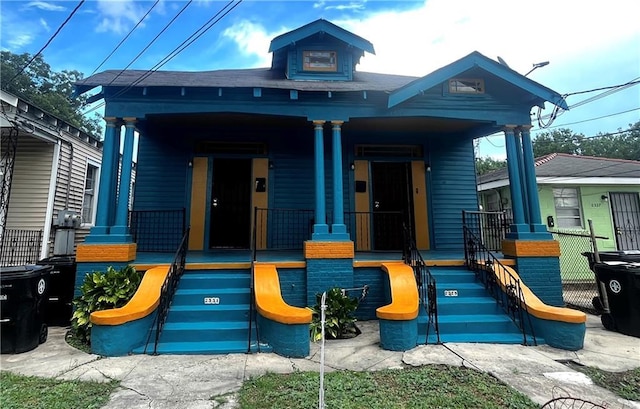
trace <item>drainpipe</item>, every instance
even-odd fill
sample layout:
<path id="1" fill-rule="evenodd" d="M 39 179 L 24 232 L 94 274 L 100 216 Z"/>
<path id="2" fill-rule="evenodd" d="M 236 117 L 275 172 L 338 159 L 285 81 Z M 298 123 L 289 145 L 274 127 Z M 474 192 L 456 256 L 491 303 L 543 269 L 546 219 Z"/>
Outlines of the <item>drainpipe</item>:
<path id="1" fill-rule="evenodd" d="M 69 159 L 69 165 L 67 179 L 65 198 L 65 210 L 68 210 L 69 206 L 70 193 L 70 189 L 72 176 L 72 171 L 74 156 L 74 148 L 72 143 L 68 141 L 64 141 L 68 144 L 70 150 Z"/>
<path id="2" fill-rule="evenodd" d="M 61 154 L 61 141 L 58 140 L 53 154 L 53 158 L 51 170 L 49 189 L 43 234 L 41 246 L 40 259 L 48 257 L 49 253 L 50 238 L 53 219 L 53 214 L 58 173 Z"/>

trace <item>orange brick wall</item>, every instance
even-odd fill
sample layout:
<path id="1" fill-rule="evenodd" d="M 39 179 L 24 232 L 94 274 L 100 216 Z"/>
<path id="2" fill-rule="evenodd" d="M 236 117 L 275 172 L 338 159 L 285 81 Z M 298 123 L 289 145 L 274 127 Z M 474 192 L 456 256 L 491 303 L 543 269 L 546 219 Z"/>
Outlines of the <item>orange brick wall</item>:
<path id="1" fill-rule="evenodd" d="M 351 241 L 329 242 L 309 241 L 304 242 L 304 254 L 306 259 L 345 259 L 354 257 L 354 243 Z"/>
<path id="2" fill-rule="evenodd" d="M 524 257 L 549 257 L 553 256 L 557 257 L 560 256 L 560 247 L 558 242 L 553 240 L 538 241 L 514 240 L 504 240 L 502 244 L 503 254 L 507 256 Z"/>
<path id="3" fill-rule="evenodd" d="M 135 260 L 136 256 L 137 246 L 135 243 L 119 244 L 88 244 L 84 243 L 78 245 L 76 257 L 77 262 L 97 262 L 101 261 L 116 262 L 126 262 Z"/>

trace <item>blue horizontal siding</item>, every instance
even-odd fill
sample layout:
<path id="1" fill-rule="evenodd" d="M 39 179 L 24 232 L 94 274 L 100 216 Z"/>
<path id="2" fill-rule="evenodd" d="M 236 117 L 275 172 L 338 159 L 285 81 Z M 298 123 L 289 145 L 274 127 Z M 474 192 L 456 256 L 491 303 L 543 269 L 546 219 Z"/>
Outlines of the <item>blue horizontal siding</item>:
<path id="1" fill-rule="evenodd" d="M 139 140 L 138 159 L 136 171 L 136 179 L 134 197 L 134 210 L 148 210 L 179 209 L 187 207 L 188 187 L 187 175 L 189 156 L 184 147 L 171 143 L 164 139 L 141 135 Z"/>

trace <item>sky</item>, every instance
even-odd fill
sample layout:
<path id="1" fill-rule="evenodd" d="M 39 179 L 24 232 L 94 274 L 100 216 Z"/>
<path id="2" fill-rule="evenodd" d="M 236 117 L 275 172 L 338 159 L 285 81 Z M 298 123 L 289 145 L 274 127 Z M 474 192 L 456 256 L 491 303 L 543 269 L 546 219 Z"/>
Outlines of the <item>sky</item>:
<path id="1" fill-rule="evenodd" d="M 474 51 L 496 60 L 500 57 L 511 68 L 522 74 L 528 73 L 535 63 L 549 61 L 548 65 L 529 73 L 528 77 L 564 95 L 640 80 L 640 0 L 440 0 L 412 1 L 334 0 L 287 1 L 243 0 L 207 30 L 197 31 L 229 3 L 221 0 L 158 0 L 86 0 L 42 53 L 53 70 L 78 70 L 86 76 L 108 69 L 153 69 L 194 33 L 203 33 L 200 37 L 159 69 L 196 71 L 270 66 L 269 42 L 276 36 L 320 18 L 326 19 L 372 42 L 377 53 L 363 57 L 356 70 L 421 77 Z M 640 83 L 607 95 L 600 95 L 603 91 L 566 96 L 570 109 L 558 116 L 549 128 L 541 129 L 533 116 L 532 134 L 565 127 L 588 136 L 616 131 L 640 120 Z M 18 53 L 37 53 L 62 25 L 78 4 L 79 0 L 57 1 L 1 0 L 0 5 L 0 49 Z M 503 134 L 480 139 L 478 155 L 502 159 L 506 158 Z M 552 106 L 548 103 L 541 115 L 550 114 Z M 164 28 L 184 8 L 173 24 Z M 127 36 L 126 41 L 114 52 L 115 47 Z M 593 96 L 601 96 L 590 102 L 582 103 Z M 148 45 L 164 29 L 156 41 Z"/>

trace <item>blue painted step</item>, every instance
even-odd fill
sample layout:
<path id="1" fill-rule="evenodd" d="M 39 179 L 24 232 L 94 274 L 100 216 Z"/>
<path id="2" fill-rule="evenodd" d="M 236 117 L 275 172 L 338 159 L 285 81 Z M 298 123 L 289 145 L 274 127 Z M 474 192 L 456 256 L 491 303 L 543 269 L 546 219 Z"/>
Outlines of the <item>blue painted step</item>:
<path id="1" fill-rule="evenodd" d="M 157 352 L 161 354 L 220 354 L 246 352 L 249 347 L 250 285 L 250 271 L 246 269 L 227 270 L 207 270 L 185 271 L 180 281 L 172 302 L 158 343 Z M 257 350 L 257 339 L 254 321 L 251 330 L 251 338 L 252 350 Z M 155 331 L 151 330 L 152 343 L 155 339 Z M 268 346 L 262 346 L 261 350 L 268 350 Z M 152 344 L 146 350 L 153 351 Z"/>
<path id="2" fill-rule="evenodd" d="M 524 338 L 517 326 L 496 302 L 496 301 L 477 280 L 474 273 L 464 268 L 434 268 L 429 268 L 436 281 L 437 293 L 438 320 L 441 342 L 475 342 L 486 343 L 519 344 L 524 343 Z M 425 342 L 427 337 L 427 326 L 428 318 L 422 307 L 418 318 L 419 328 L 419 343 Z M 436 338 L 433 326 L 429 331 L 428 343 L 436 343 Z"/>

